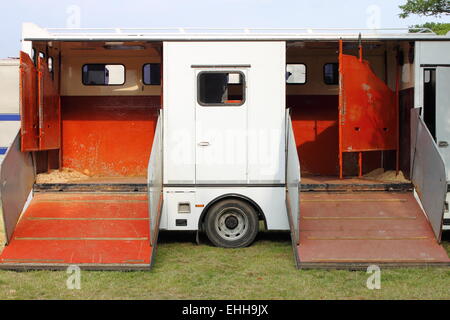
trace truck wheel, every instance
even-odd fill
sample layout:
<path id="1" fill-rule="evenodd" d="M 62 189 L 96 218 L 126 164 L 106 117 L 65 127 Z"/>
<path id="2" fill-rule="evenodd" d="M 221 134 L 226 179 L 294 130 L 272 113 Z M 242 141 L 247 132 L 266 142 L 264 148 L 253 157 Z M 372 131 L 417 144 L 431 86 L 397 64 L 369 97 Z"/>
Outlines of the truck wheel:
<path id="1" fill-rule="evenodd" d="M 254 241 L 259 229 L 259 221 L 258 216 L 254 208 L 245 201 L 234 199 L 226 199 L 218 202 L 211 207 L 208 212 L 205 221 L 206 233 L 209 239 L 215 246 L 227 248 L 237 248 L 249 246 Z"/>

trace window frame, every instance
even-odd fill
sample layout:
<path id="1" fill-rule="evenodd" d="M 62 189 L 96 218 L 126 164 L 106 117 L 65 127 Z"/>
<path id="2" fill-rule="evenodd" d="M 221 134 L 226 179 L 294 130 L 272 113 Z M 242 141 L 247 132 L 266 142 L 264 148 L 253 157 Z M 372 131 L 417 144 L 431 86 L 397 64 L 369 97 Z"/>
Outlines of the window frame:
<path id="1" fill-rule="evenodd" d="M 99 86 L 103 87 L 116 86 L 123 86 L 126 84 L 127 80 L 127 70 L 125 65 L 120 63 L 86 63 L 82 65 L 81 70 L 81 79 L 82 85 L 87 86 Z M 88 65 L 102 65 L 106 66 L 108 65 L 117 66 L 115 65 L 123 66 L 124 70 L 124 78 L 123 83 L 119 84 L 85 84 L 84 81 L 84 67 Z"/>
<path id="2" fill-rule="evenodd" d="M 325 85 L 336 86 L 340 85 L 339 84 L 339 76 L 340 78 L 339 71 L 339 62 L 326 62 L 328 63 L 324 63 L 323 67 L 323 71 L 322 75 L 323 77 L 323 81 Z M 328 83 L 326 82 L 325 71 L 326 65 L 330 65 L 328 64 L 337 65 L 338 75 L 337 79 L 337 83 Z"/>
<path id="3" fill-rule="evenodd" d="M 204 70 L 198 71 L 197 78 L 197 88 L 196 92 L 197 96 L 196 99 L 199 106 L 206 107 L 238 107 L 242 106 L 246 103 L 247 95 L 247 82 L 246 77 L 244 72 L 240 70 Z M 205 103 L 200 100 L 200 76 L 206 73 L 228 73 L 239 74 L 242 78 L 242 83 L 238 84 L 243 86 L 243 91 L 242 102 L 238 104 L 239 103 Z"/>
<path id="4" fill-rule="evenodd" d="M 287 73 L 287 66 L 290 65 L 304 65 L 305 67 L 305 82 L 303 83 L 287 83 L 288 79 L 285 79 L 286 86 L 287 85 L 291 86 L 289 85 L 299 86 L 306 85 L 308 82 L 308 67 L 306 63 L 302 62 L 288 62 L 290 63 L 286 63 L 285 74 Z"/>
<path id="5" fill-rule="evenodd" d="M 142 83 L 146 86 L 161 86 L 162 80 L 162 72 L 161 68 L 162 64 L 159 62 L 150 62 L 148 63 L 144 63 L 142 67 Z M 145 78 L 144 73 L 145 75 L 144 70 L 146 65 L 153 65 L 151 64 L 155 65 L 159 65 L 160 67 L 160 72 L 159 83 L 157 84 L 149 84 L 145 83 Z"/>

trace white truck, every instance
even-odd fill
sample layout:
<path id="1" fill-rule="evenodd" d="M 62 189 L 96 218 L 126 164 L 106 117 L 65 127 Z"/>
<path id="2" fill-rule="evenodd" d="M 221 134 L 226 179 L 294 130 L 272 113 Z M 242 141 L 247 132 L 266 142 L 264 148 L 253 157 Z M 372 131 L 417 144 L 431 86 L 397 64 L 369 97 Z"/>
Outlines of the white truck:
<path id="1" fill-rule="evenodd" d="M 229 248 L 250 246 L 263 224 L 267 230 L 291 231 L 295 262 L 298 267 L 357 268 L 376 263 L 387 266 L 448 265 L 450 260 L 441 244 L 442 230 L 448 222 L 449 123 L 450 61 L 450 36 L 438 36 L 427 30 L 412 34 L 403 30 L 321 31 L 299 30 L 243 30 L 113 29 L 109 30 L 45 29 L 32 24 L 24 24 L 20 66 L 21 131 L 8 151 L 1 168 L 0 192 L 8 244 L 0 256 L 0 267 L 10 269 L 62 268 L 70 263 L 93 269 L 148 269 L 154 261 L 159 230 L 205 232 L 213 245 Z M 57 180 L 57 174 L 66 170 L 81 174 L 77 179 Z M 370 175 L 374 171 L 397 173 L 393 177 Z M 56 172 L 56 179 L 44 182 L 38 179 Z"/>

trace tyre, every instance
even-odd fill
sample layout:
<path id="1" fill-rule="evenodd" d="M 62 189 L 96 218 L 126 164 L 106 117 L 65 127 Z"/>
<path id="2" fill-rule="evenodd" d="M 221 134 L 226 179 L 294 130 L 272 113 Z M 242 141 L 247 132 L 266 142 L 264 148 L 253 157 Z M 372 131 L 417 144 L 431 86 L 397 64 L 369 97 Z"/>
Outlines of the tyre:
<path id="1" fill-rule="evenodd" d="M 253 207 L 248 203 L 244 201 L 236 199 L 227 199 L 218 202 L 209 209 L 205 221 L 205 225 L 206 233 L 209 239 L 215 246 L 227 248 L 237 248 L 249 246 L 253 242 L 257 235 L 259 230 L 259 221 L 257 213 Z"/>

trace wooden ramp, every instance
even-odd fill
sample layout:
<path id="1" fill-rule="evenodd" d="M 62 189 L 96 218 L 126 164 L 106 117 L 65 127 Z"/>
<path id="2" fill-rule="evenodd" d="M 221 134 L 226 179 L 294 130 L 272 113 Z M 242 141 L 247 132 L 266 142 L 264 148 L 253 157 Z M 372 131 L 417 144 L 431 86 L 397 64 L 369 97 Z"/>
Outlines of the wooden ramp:
<path id="1" fill-rule="evenodd" d="M 412 192 L 373 192 L 368 191 L 339 193 L 321 192 L 309 192 L 301 193 L 300 200 L 300 243 L 296 249 L 299 268 L 365 268 L 369 265 L 373 264 L 396 267 L 409 266 L 450 266 L 450 260 L 444 248 L 438 244 L 429 223 Z"/>
<path id="2" fill-rule="evenodd" d="M 150 244 L 150 229 L 147 194 L 143 193 L 116 193 L 112 194 L 94 193 L 46 193 L 36 193 L 28 208 L 20 219 L 9 244 L 4 249 L 0 256 L 0 268 L 7 269 L 61 269 L 73 264 L 86 269 L 97 269 L 104 270 L 115 269 L 122 270 L 149 269 L 153 261 L 154 248 Z"/>

